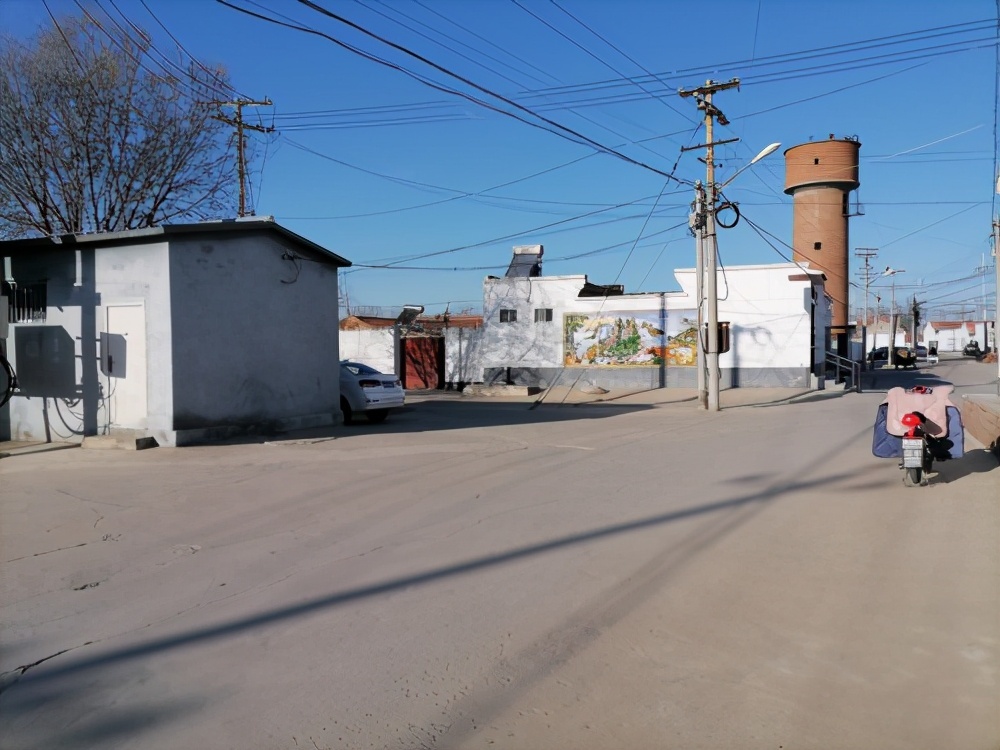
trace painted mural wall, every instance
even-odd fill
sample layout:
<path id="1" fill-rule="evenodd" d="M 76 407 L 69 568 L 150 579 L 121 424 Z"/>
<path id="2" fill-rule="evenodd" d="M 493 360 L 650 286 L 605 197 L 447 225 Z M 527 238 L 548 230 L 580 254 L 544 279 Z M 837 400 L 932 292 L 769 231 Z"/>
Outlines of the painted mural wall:
<path id="1" fill-rule="evenodd" d="M 584 275 L 529 278 L 487 278 L 484 284 L 484 325 L 482 343 L 483 380 L 546 386 L 578 379 L 584 369 L 586 382 L 609 387 L 696 386 L 698 347 L 694 268 L 674 271 L 682 291 L 591 297 L 578 296 L 588 281 Z M 823 337 L 830 320 L 830 306 L 823 293 L 821 277 L 802 265 L 789 263 L 727 268 L 719 273 L 719 320 L 730 322 L 731 350 L 720 355 L 723 386 L 809 386 L 811 373 L 824 362 Z"/>

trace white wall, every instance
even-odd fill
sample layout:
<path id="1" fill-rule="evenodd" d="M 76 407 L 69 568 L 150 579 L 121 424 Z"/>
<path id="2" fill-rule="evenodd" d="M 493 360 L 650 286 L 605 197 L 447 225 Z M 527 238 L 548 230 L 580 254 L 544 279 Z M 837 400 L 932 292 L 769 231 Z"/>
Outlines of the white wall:
<path id="1" fill-rule="evenodd" d="M 729 267 L 723 272 L 719 271 L 717 281 L 720 299 L 718 306 L 720 321 L 729 321 L 731 325 L 731 351 L 720 356 L 720 368 L 809 368 L 813 361 L 812 347 L 813 333 L 811 313 L 812 285 L 808 280 L 790 280 L 789 276 L 802 277 L 803 271 L 797 264 L 775 264 L 771 265 Z M 696 291 L 696 274 L 694 269 L 681 269 L 674 273 L 688 298 L 671 297 L 668 309 L 692 307 Z M 823 330 L 831 323 L 829 305 L 822 296 L 817 305 L 818 363 L 823 361 Z"/>
<path id="2" fill-rule="evenodd" d="M 483 328 L 448 328 L 445 332 L 445 382 L 449 384 L 470 383 L 481 383 L 484 379 L 484 373 L 482 353 L 483 347 Z"/>
<path id="3" fill-rule="evenodd" d="M 830 321 L 830 306 L 822 292 L 822 281 L 816 274 L 808 275 L 798 264 L 776 264 L 732 267 L 719 271 L 719 320 L 731 323 L 731 350 L 719 357 L 722 370 L 742 371 L 748 377 L 742 384 L 783 382 L 796 383 L 806 378 L 814 364 L 824 361 L 823 334 Z M 500 368 L 548 370 L 545 377 L 552 378 L 552 368 L 563 368 L 563 316 L 568 313 L 635 311 L 659 312 L 664 307 L 669 330 L 672 315 L 692 315 L 696 307 L 695 269 L 682 269 L 675 272 L 681 292 L 634 294 L 594 298 L 578 297 L 587 280 L 583 275 L 527 278 L 487 278 L 484 283 L 484 324 L 482 344 L 482 366 L 487 370 Z M 552 322 L 534 323 L 534 311 L 545 307 L 553 310 Z M 503 309 L 516 310 L 517 322 L 500 322 Z M 813 321 L 813 278 L 820 295 Z M 679 376 L 695 368 L 671 368 Z"/>
<path id="4" fill-rule="evenodd" d="M 364 363 L 384 373 L 396 373 L 396 359 L 394 329 L 389 328 L 373 330 L 339 330 L 340 354 L 340 359 Z"/>

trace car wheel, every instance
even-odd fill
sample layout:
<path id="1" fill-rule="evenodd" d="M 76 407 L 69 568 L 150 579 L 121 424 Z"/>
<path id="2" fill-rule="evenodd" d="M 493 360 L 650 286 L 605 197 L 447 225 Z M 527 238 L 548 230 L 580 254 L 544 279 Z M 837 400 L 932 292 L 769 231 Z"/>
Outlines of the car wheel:
<path id="1" fill-rule="evenodd" d="M 379 410 L 374 410 L 366 413 L 369 422 L 374 423 L 381 423 L 388 417 L 388 410 L 384 409 Z"/>
<path id="2" fill-rule="evenodd" d="M 349 425 L 353 424 L 353 413 L 349 403 L 344 397 L 341 397 L 340 402 L 340 406 L 343 417 L 343 421 L 345 425 Z"/>

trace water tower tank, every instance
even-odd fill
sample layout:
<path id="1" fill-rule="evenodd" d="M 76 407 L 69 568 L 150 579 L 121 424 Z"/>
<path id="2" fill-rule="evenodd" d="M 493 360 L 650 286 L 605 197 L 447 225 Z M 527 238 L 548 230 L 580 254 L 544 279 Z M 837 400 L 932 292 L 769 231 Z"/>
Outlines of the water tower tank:
<path id="1" fill-rule="evenodd" d="M 785 192 L 793 196 L 793 259 L 798 262 L 808 262 L 810 267 L 822 271 L 826 276 L 826 290 L 833 303 L 832 328 L 834 333 L 845 332 L 848 321 L 849 279 L 849 242 L 848 221 L 850 214 L 849 193 L 859 187 L 859 141 L 851 138 L 838 139 L 831 135 L 828 140 L 810 142 L 791 147 L 784 152 L 786 161 L 786 177 Z"/>

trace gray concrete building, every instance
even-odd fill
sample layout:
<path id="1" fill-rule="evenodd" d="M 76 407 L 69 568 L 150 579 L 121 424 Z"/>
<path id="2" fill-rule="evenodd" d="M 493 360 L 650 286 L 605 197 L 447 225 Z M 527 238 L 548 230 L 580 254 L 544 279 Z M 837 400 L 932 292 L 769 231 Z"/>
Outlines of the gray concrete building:
<path id="1" fill-rule="evenodd" d="M 351 262 L 265 218 L 254 218 L 165 226 L 141 230 L 0 242 L 3 265 L 0 346 L 17 374 L 19 389 L 0 413 L 0 439 L 80 442 L 86 436 L 127 432 L 154 438 L 160 445 L 181 445 L 243 432 L 329 424 L 339 419 L 338 270 Z"/>

